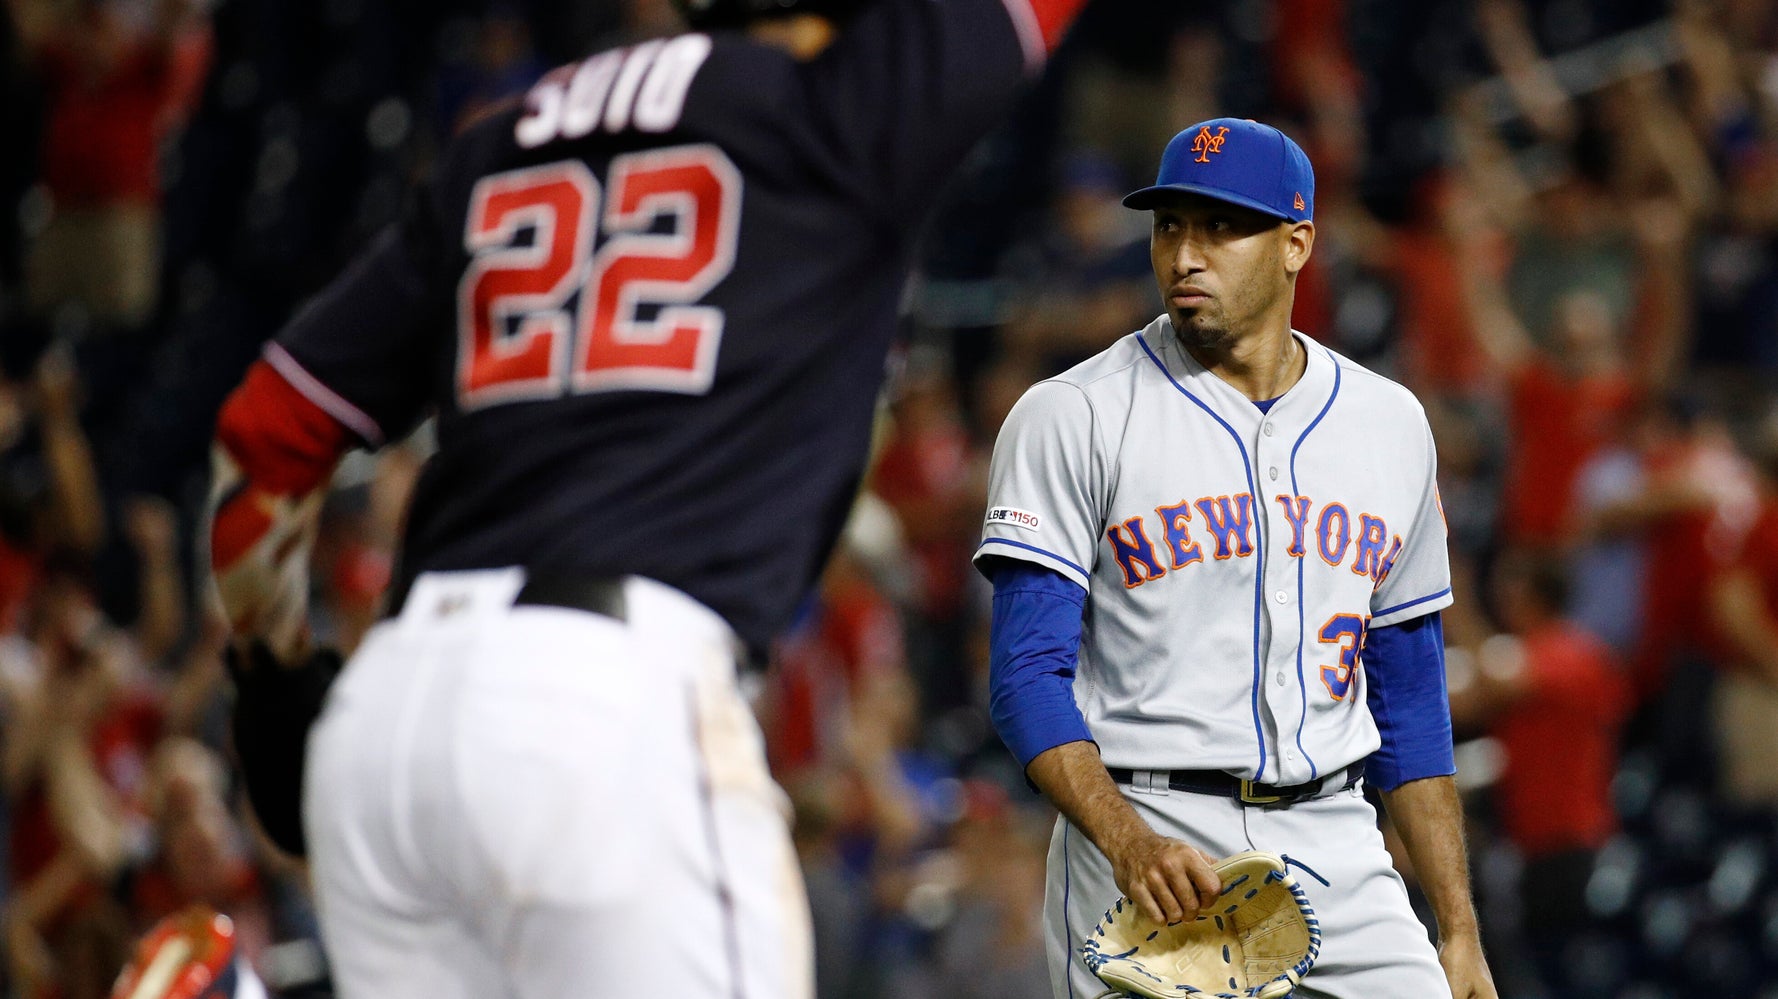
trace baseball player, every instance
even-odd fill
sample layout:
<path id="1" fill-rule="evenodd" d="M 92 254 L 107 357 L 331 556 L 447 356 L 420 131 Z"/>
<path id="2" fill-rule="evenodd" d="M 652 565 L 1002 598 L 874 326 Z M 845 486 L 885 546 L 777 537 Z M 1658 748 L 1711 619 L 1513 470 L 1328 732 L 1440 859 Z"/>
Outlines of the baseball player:
<path id="1" fill-rule="evenodd" d="M 345 999 L 655 995 L 763 999 L 811 993 L 807 913 L 779 794 L 766 771 L 756 725 L 735 687 L 736 661 L 785 627 L 827 556 L 857 489 L 909 249 L 941 182 L 1044 60 L 1084 0 L 684 0 L 696 32 L 601 52 L 547 74 L 521 104 L 475 125 L 451 146 L 404 216 L 274 338 L 219 418 L 212 564 L 242 650 L 236 737 L 262 752 L 265 733 L 306 726 L 286 709 L 326 699 L 307 741 L 300 828 L 279 833 L 308 851 L 335 982 Z M 325 483 L 342 451 L 396 439 L 435 412 L 439 448 L 415 488 L 387 618 L 371 631 L 329 690 L 327 657 L 308 652 L 303 624 L 306 548 Z M 286 664 L 310 680 L 265 686 Z"/>
<path id="2" fill-rule="evenodd" d="M 1284 855 L 1312 898 L 1324 932 L 1321 956 L 1299 994 L 1377 999 L 1496 996 L 1479 944 L 1455 790 L 1439 610 L 1452 602 L 1443 519 L 1436 491 L 1434 445 L 1421 408 L 1409 392 L 1290 329 L 1294 280 L 1313 250 L 1313 175 L 1305 153 L 1279 130 L 1247 120 L 1217 119 L 1188 127 L 1166 147 L 1156 184 L 1127 196 L 1126 206 L 1154 212 L 1150 256 L 1167 314 L 1066 373 L 1031 387 L 1006 420 L 992 457 L 989 507 L 976 563 L 993 581 L 992 714 L 1031 782 L 1061 810 L 1049 853 L 1046 934 L 1055 997 L 1097 997 L 1106 991 L 1078 956 L 1083 936 L 1122 894 L 1157 921 L 1191 919 L 1217 896 L 1210 859 L 1254 848 Z M 1359 783 L 1377 783 L 1436 911 L 1442 944 L 1436 953 L 1411 910 Z"/>

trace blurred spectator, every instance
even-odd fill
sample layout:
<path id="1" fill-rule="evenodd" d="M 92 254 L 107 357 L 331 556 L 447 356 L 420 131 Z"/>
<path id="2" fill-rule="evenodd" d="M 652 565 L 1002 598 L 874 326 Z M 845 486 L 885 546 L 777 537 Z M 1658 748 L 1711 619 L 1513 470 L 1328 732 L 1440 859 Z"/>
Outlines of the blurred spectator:
<path id="1" fill-rule="evenodd" d="M 1517 553 L 1502 559 L 1497 572 L 1497 601 L 1507 632 L 1481 644 L 1472 675 L 1452 679 L 1451 692 L 1453 724 L 1463 727 L 1484 723 L 1505 750 L 1505 768 L 1495 788 L 1503 829 L 1524 860 L 1518 887 L 1525 941 L 1552 995 L 1572 995 L 1576 984 L 1567 976 L 1566 946 L 1591 920 L 1586 907 L 1586 887 L 1598 851 L 1618 828 L 1610 788 L 1618 766 L 1617 735 L 1629 708 L 1628 685 L 1605 645 L 1564 617 L 1567 586 L 1560 567 L 1551 561 Z"/>
<path id="2" fill-rule="evenodd" d="M 113 629 L 98 612 L 82 569 L 60 560 L 47 565 L 30 614 L 25 640 L 10 646 L 5 671 L 9 685 L 3 758 L 4 788 L 14 806 L 9 833 L 9 877 L 16 890 L 6 913 L 9 964 L 27 996 L 104 996 L 128 952 L 131 931 L 126 913 L 105 891 L 146 835 L 144 797 L 149 757 L 162 728 L 158 695 L 130 636 Z"/>
<path id="3" fill-rule="evenodd" d="M 1773 719 L 1778 717 L 1778 409 L 1774 409 L 1760 430 L 1756 445 L 1761 473 L 1758 515 L 1735 550 L 1725 559 L 1726 568 L 1716 579 L 1710 595 L 1711 610 L 1727 645 L 1724 674 L 1717 683 L 1713 727 L 1717 735 L 1721 790 L 1731 802 L 1770 810 L 1778 807 L 1778 741 L 1772 738 Z"/>
<path id="4" fill-rule="evenodd" d="M 1059 372 L 1098 352 L 1115 339 L 1150 322 L 1159 306 L 1150 267 L 1146 218 L 1121 206 L 1122 195 L 1132 188 L 1111 160 L 1098 153 L 1082 151 L 1072 154 L 1065 163 L 1053 210 L 1054 222 L 1015 252 L 1008 267 L 1021 293 L 1003 332 L 1005 352 L 1047 374 Z"/>
<path id="5" fill-rule="evenodd" d="M 1477 396 L 1487 364 L 1476 341 L 1463 292 L 1462 255 L 1469 251 L 1463 244 L 1462 234 L 1448 231 L 1447 222 L 1469 220 L 1451 201 L 1471 196 L 1469 191 L 1441 170 L 1420 179 L 1412 193 L 1413 215 L 1407 223 L 1396 230 L 1393 269 L 1398 290 L 1402 344 L 1401 372 L 1410 384 L 1455 397 Z"/>
<path id="6" fill-rule="evenodd" d="M 1642 616 L 1624 610 L 1646 606 L 1647 574 L 1657 536 L 1649 527 L 1663 517 L 1707 505 L 1709 499 L 1686 480 L 1650 483 L 1651 474 L 1670 454 L 1682 448 L 1692 417 L 1676 403 L 1644 403 L 1630 421 L 1624 440 L 1597 453 L 1579 470 L 1571 528 L 1578 546 L 1573 559 L 1572 618 L 1611 646 L 1620 656 L 1634 656 L 1645 637 Z"/>
<path id="7" fill-rule="evenodd" d="M 768 739 L 768 756 L 775 772 L 789 780 L 820 764 L 831 763 L 842 751 L 849 714 L 878 674 L 905 671 L 902 616 L 868 569 L 868 552 L 873 544 L 886 544 L 894 557 L 906 558 L 894 518 L 875 498 L 866 493 L 855 508 L 842 540 L 822 578 L 819 592 L 792 633 L 779 643 L 761 710 Z M 873 541 L 871 534 L 888 535 Z"/>
<path id="8" fill-rule="evenodd" d="M 1700 413 L 1680 423 L 1681 436 L 1651 441 L 1645 460 L 1645 476 L 1642 489 L 1598 510 L 1594 523 L 1608 530 L 1639 531 L 1649 544 L 1650 561 L 1640 613 L 1641 634 L 1633 666 L 1639 697 L 1645 700 L 1663 691 L 1675 669 L 1719 659 L 1723 645 L 1712 623 L 1708 595 L 1713 574 L 1739 542 L 1757 514 L 1757 485 L 1751 468 L 1720 418 Z"/>
<path id="9" fill-rule="evenodd" d="M 22 625 L 21 614 L 39 580 L 43 558 L 50 552 L 63 552 L 75 560 L 89 559 L 97 552 L 105 537 L 104 505 L 94 455 L 78 416 L 79 382 L 68 351 L 57 348 L 42 355 L 30 384 L 15 384 L 0 376 L 0 633 L 10 633 Z"/>
<path id="10" fill-rule="evenodd" d="M 1634 214 L 1644 273 L 1656 302 L 1644 314 L 1655 316 L 1634 353 L 1616 317 L 1608 289 L 1581 284 L 1556 295 L 1548 330 L 1539 338 L 1516 314 L 1498 272 L 1499 245 L 1490 238 L 1478 206 L 1459 196 L 1449 204 L 1448 226 L 1458 240 L 1464 294 L 1474 331 L 1492 368 L 1505 385 L 1510 426 L 1510 459 L 1501 525 L 1507 541 L 1522 545 L 1563 544 L 1579 472 L 1596 452 L 1614 440 L 1637 402 L 1672 376 L 1668 365 L 1673 343 L 1684 333 L 1671 276 L 1682 267 L 1684 223 L 1670 204 L 1650 203 Z"/>
<path id="11" fill-rule="evenodd" d="M 129 328 L 144 322 L 155 307 L 159 284 L 160 220 L 159 144 L 195 104 L 209 60 L 210 41 L 205 19 L 195 0 L 14 0 L 13 9 L 47 86 L 48 108 L 42 179 L 52 210 L 32 250 L 27 283 L 31 308 L 44 314 L 69 304 L 81 306 L 92 319 Z"/>
<path id="12" fill-rule="evenodd" d="M 963 815 L 952 831 L 952 850 L 959 866 L 953 910 L 936 942 L 929 995 L 955 999 L 994 999 L 1005 996 L 1043 996 L 1049 986 L 1044 950 L 1042 917 L 1049 815 L 1027 815 L 1011 803 L 1004 789 L 982 781 L 966 782 Z"/>
<path id="13" fill-rule="evenodd" d="M 966 586 L 973 573 L 968 559 L 977 541 L 985 494 L 986 455 L 964 423 L 955 382 L 943 366 L 919 357 L 911 365 L 892 407 L 892 431 L 877 457 L 871 480 L 874 491 L 895 511 L 912 558 L 914 577 L 907 658 L 930 709 L 945 710 L 968 702 L 967 675 L 962 667 L 968 626 Z"/>
<path id="14" fill-rule="evenodd" d="M 256 961 L 270 940 L 271 920 L 252 860 L 247 834 L 236 826 L 226 804 L 227 778 L 220 756 L 193 740 L 176 737 L 160 741 L 151 761 L 145 808 L 154 833 L 154 850 L 131 877 L 127 893 L 138 933 L 167 916 L 201 903 L 232 918 L 239 950 L 251 961 Z"/>

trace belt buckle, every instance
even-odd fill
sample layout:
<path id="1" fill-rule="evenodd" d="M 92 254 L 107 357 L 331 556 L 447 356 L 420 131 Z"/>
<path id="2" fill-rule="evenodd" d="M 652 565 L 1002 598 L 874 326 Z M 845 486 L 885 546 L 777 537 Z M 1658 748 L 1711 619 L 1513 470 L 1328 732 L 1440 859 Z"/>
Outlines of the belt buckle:
<path id="1" fill-rule="evenodd" d="M 1252 793 L 1256 783 L 1249 779 L 1240 779 L 1240 801 L 1249 804 L 1274 804 L 1284 801 L 1285 797 L 1281 795 L 1261 795 Z"/>

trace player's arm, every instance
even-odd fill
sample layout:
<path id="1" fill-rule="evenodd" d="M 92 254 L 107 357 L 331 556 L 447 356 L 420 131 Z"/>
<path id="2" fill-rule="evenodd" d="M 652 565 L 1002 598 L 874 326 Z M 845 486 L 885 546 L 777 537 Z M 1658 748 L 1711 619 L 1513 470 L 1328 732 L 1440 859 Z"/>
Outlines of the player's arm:
<path id="1" fill-rule="evenodd" d="M 1690 349 L 1692 291 L 1689 265 L 1691 219 L 1675 198 L 1648 198 L 1630 208 L 1630 219 L 1638 257 L 1638 282 L 1637 305 L 1632 322 L 1632 371 L 1639 385 L 1650 394 L 1662 392 L 1672 383 Z"/>
<path id="2" fill-rule="evenodd" d="M 989 503 L 982 542 L 973 561 L 995 586 L 990 636 L 991 716 L 1031 782 L 1111 861 L 1117 886 L 1157 922 L 1189 918 L 1221 888 L 1208 859 L 1190 845 L 1158 835 L 1125 799 L 1108 774 L 1071 691 L 1082 634 L 1082 613 L 1103 517 L 1109 461 L 1094 403 L 1080 387 L 1057 380 L 1035 384 L 1009 412 L 995 445 L 989 473 Z"/>
<path id="3" fill-rule="evenodd" d="M 1497 267 L 1501 254 L 1497 236 L 1475 205 L 1452 205 L 1447 211 L 1446 224 L 1454 239 L 1461 297 L 1477 343 L 1492 367 L 1501 374 L 1512 375 L 1530 363 L 1534 356 L 1534 340 L 1515 311 Z"/>
<path id="4" fill-rule="evenodd" d="M 1200 906 L 1213 904 L 1221 885 L 1209 857 L 1186 843 L 1161 836 L 1144 821 L 1113 783 L 1073 698 L 1072 686 L 1081 633 L 1081 611 L 1086 592 L 1075 582 L 1042 565 L 1011 558 L 994 558 L 984 565 L 995 585 L 990 640 L 990 712 L 998 733 L 1018 759 L 1030 781 L 1110 860 L 1118 887 L 1152 919 L 1169 923 L 1194 918 Z"/>
<path id="5" fill-rule="evenodd" d="M 220 413 L 215 437 L 210 512 L 211 566 L 235 637 L 264 643 L 278 661 L 295 663 L 304 653 L 308 555 L 332 472 L 345 452 L 398 439 L 426 412 L 436 349 L 450 323 L 443 251 L 448 244 L 441 223 L 439 179 L 416 189 L 399 223 L 379 234 L 341 274 L 298 312 L 249 370 Z M 461 174 L 465 142 L 457 144 L 439 168 L 439 178 Z"/>
<path id="6" fill-rule="evenodd" d="M 945 180 L 983 136 L 1003 119 L 1025 83 L 1039 72 L 1087 0 L 898 0 L 873 4 L 861 11 L 829 49 L 805 68 L 810 100 L 839 168 L 836 180 L 857 192 L 891 230 L 913 233 L 929 212 Z"/>
<path id="7" fill-rule="evenodd" d="M 337 462 L 356 441 L 351 431 L 268 361 L 258 360 L 221 410 L 212 452 L 212 487 L 209 506 L 211 567 L 231 630 L 238 639 L 263 642 L 280 661 L 296 662 L 305 650 L 309 551 L 316 531 L 321 503 Z"/>
<path id="8" fill-rule="evenodd" d="M 1440 941 L 1440 959 L 1456 999 L 1497 996 L 1482 950 L 1472 895 L 1464 836 L 1464 819 L 1454 780 L 1455 767 L 1446 687 L 1442 623 L 1437 612 L 1374 629 L 1366 638 L 1364 658 L 1368 703 L 1383 743 L 1367 764 L 1367 779 L 1380 789 L 1385 809 L 1396 826 L 1436 917 Z"/>
<path id="9" fill-rule="evenodd" d="M 401 224 L 381 233 L 337 279 L 306 305 L 266 350 L 222 408 L 213 449 L 213 481 L 209 506 L 212 572 L 234 639 L 227 656 L 236 690 L 232 728 L 250 801 L 264 831 L 284 850 L 300 856 L 305 848 L 299 808 L 307 733 L 340 666 L 336 652 L 307 648 L 308 562 L 323 501 L 339 458 L 354 447 L 374 447 L 405 434 L 425 413 L 440 330 L 449 328 L 439 247 L 444 246 L 430 185 L 413 200 Z"/>
<path id="10" fill-rule="evenodd" d="M 1454 999 L 1497 999 L 1498 995 L 1483 952 L 1471 892 L 1461 805 L 1453 776 L 1419 778 L 1382 793 L 1384 805 L 1396 827 L 1433 910 L 1438 926 L 1439 956 Z"/>

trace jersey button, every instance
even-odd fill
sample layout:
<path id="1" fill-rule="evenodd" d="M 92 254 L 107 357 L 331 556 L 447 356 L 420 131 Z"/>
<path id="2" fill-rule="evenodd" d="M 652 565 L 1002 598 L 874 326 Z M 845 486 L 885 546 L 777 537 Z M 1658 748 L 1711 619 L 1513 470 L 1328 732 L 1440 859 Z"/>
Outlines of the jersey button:
<path id="1" fill-rule="evenodd" d="M 1270 437 L 1274 435 L 1274 425 L 1269 422 L 1263 425 L 1263 432 L 1265 436 Z"/>
<path id="2" fill-rule="evenodd" d="M 1282 604 L 1286 603 L 1288 598 L 1286 591 L 1280 590 L 1275 592 L 1275 599 L 1277 603 Z"/>
<path id="3" fill-rule="evenodd" d="M 1285 675 L 1282 671 L 1275 674 L 1275 684 L 1282 687 L 1285 683 Z"/>
<path id="4" fill-rule="evenodd" d="M 1269 468 L 1269 475 L 1270 479 L 1276 481 L 1279 476 L 1279 472 L 1278 468 L 1274 466 Z"/>

